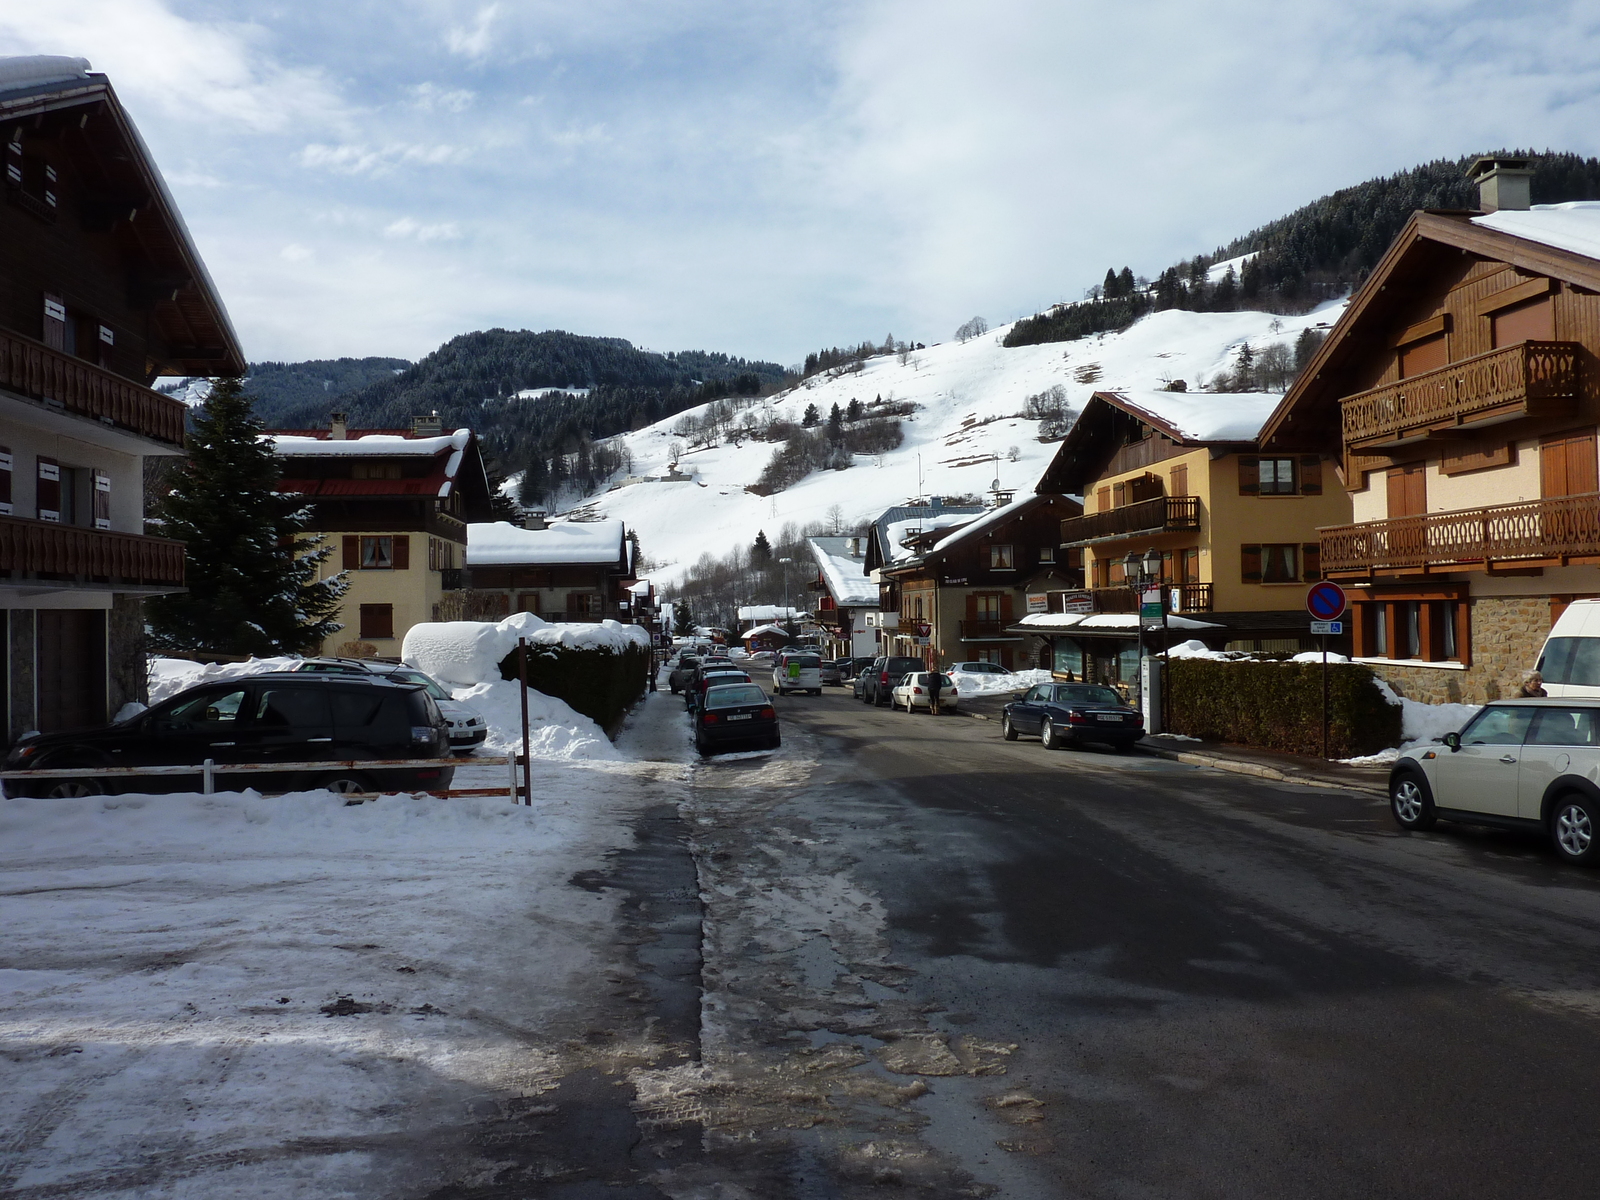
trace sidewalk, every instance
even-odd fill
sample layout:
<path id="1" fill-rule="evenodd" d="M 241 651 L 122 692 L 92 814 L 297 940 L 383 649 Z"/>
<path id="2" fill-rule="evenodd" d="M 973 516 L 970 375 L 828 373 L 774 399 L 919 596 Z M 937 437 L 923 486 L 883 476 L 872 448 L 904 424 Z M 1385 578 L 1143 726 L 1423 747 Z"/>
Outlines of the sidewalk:
<path id="1" fill-rule="evenodd" d="M 1138 749 L 1177 761 L 1278 781 L 1310 785 L 1331 785 L 1386 796 L 1389 767 L 1385 766 L 1351 766 L 1335 761 L 1268 750 L 1154 735 L 1138 743 Z M 1008 695 L 962 697 L 959 708 L 965 715 L 977 719 L 999 722 L 1003 705 L 1015 697 Z"/>

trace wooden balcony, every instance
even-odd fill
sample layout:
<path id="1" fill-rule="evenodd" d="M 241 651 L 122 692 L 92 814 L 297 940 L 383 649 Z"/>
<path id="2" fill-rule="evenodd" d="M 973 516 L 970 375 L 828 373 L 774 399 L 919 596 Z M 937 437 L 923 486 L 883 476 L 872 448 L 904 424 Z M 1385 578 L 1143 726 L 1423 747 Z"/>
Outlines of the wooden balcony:
<path id="1" fill-rule="evenodd" d="M 0 329 L 0 388 L 56 406 L 62 410 L 160 442 L 182 446 L 187 408 L 183 403 L 76 357 L 48 348 L 43 343 Z"/>
<path id="2" fill-rule="evenodd" d="M 1194 496 L 1158 496 L 1109 510 L 1062 520 L 1060 540 L 1062 545 L 1080 545 L 1154 533 L 1200 530 L 1199 498 Z"/>
<path id="3" fill-rule="evenodd" d="M 1574 408 L 1578 393 L 1579 363 L 1576 343 L 1528 341 L 1451 364 L 1440 369 L 1348 397 L 1341 402 L 1343 439 L 1348 451 L 1377 452 L 1434 437 L 1449 436 L 1529 415 L 1559 415 Z"/>
<path id="4" fill-rule="evenodd" d="M 179 542 L 155 537 L 94 530 L 12 517 L 0 517 L 0 581 L 33 585 L 97 586 L 115 588 L 181 587 L 184 581 L 184 545 Z"/>
<path id="5" fill-rule="evenodd" d="M 1013 625 L 1015 621 L 1003 621 L 998 619 L 963 620 L 959 622 L 959 636 L 961 641 L 1020 641 L 1020 635 L 1007 632 L 1008 628 Z"/>
<path id="6" fill-rule="evenodd" d="M 1329 577 L 1364 576 L 1379 571 L 1469 570 L 1500 565 L 1561 565 L 1569 560 L 1600 557 L 1600 494 L 1580 495 L 1325 528 L 1320 531 L 1321 569 Z"/>
<path id="7" fill-rule="evenodd" d="M 1213 585 L 1209 583 L 1169 583 L 1160 585 L 1164 603 L 1170 604 L 1171 591 L 1176 590 L 1180 593 L 1180 607 L 1175 611 L 1179 613 L 1210 612 L 1213 608 Z M 1135 612 L 1137 605 L 1134 590 L 1124 585 L 1091 589 L 1096 612 L 1115 613 Z"/>

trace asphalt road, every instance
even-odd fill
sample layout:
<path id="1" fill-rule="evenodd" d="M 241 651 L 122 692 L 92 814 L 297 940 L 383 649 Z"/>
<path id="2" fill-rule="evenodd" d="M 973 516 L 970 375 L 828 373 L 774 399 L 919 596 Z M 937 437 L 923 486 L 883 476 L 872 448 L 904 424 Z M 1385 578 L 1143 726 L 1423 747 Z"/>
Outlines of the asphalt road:
<path id="1" fill-rule="evenodd" d="M 821 765 L 807 780 L 773 784 L 748 760 L 697 767 L 698 792 L 723 798 L 699 818 L 700 853 L 725 865 L 705 883 L 731 898 L 706 918 L 737 923 L 741 864 L 759 862 L 766 881 L 746 881 L 750 905 L 802 871 L 828 872 L 880 919 L 887 958 L 834 945 L 834 965 L 805 966 L 806 944 L 749 943 L 744 982 L 707 981 L 738 997 L 770 1043 L 865 1034 L 869 1048 L 931 1037 L 954 1047 L 1000 1047 L 1005 1074 L 928 1071 L 928 1094 L 894 1102 L 906 1115 L 899 1131 L 954 1169 L 929 1192 L 955 1195 L 957 1180 L 1008 1197 L 1491 1197 L 1600 1194 L 1600 876 L 1560 865 L 1535 838 L 1443 826 L 1427 835 L 1401 834 L 1374 797 L 1254 780 L 1141 755 L 1095 750 L 1046 752 L 1035 739 L 1004 743 L 997 723 L 869 708 L 835 690 L 779 701 L 789 746 L 815 743 Z M 893 1017 L 854 1017 L 830 972 L 850 967 L 857 990 L 888 998 Z M 763 998 L 759 966 L 790 999 Z M 817 1153 L 837 1157 L 853 1133 L 845 1129 Z M 823 1180 L 795 1194 L 855 1194 Z M 791 998 L 812 977 L 809 1008 Z"/>

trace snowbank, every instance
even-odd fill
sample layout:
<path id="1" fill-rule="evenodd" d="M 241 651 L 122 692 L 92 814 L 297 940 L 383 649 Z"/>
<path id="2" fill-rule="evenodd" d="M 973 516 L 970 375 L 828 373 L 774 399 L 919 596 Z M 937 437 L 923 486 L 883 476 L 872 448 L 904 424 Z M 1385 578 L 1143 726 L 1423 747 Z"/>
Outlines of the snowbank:
<path id="1" fill-rule="evenodd" d="M 1049 671 L 1033 669 L 1007 674 L 948 672 L 949 676 L 955 684 L 959 696 L 997 695 L 1018 692 L 1037 683 L 1051 682 L 1052 676 Z"/>
<path id="2" fill-rule="evenodd" d="M 148 665 L 149 697 L 152 705 L 163 701 L 189 688 L 200 684 L 269 672 L 292 670 L 302 660 L 300 656 L 291 655 L 258 659 L 253 657 L 242 663 L 201 664 L 185 660 L 160 657 L 152 658 Z"/>
<path id="3" fill-rule="evenodd" d="M 593 720 L 576 712 L 561 700 L 529 688 L 530 755 L 537 759 L 560 761 L 587 760 L 617 760 L 623 757 Z M 496 754 L 521 751 L 521 684 L 515 681 L 497 680 L 451 689 L 455 699 L 471 706 L 483 716 L 490 729 L 483 746 L 486 752 Z"/>
<path id="4" fill-rule="evenodd" d="M 519 637 L 526 637 L 531 644 L 557 645 L 575 649 L 605 649 L 619 652 L 631 645 L 649 646 L 649 633 L 644 627 L 607 620 L 597 623 L 549 623 L 530 613 L 518 613 L 496 624 L 484 622 L 432 622 L 415 625 L 408 631 L 402 646 L 402 660 L 442 681 L 464 686 L 501 680 L 499 665 L 516 647 Z"/>

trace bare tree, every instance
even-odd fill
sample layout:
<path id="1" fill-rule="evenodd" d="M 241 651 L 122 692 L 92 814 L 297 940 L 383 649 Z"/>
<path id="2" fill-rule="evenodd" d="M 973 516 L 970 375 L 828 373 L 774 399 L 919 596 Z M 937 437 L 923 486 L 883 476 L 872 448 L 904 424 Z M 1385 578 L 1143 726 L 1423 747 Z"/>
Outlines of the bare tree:
<path id="1" fill-rule="evenodd" d="M 989 328 L 987 321 L 981 316 L 975 316 L 957 328 L 955 336 L 959 342 L 964 343 L 987 332 Z"/>

